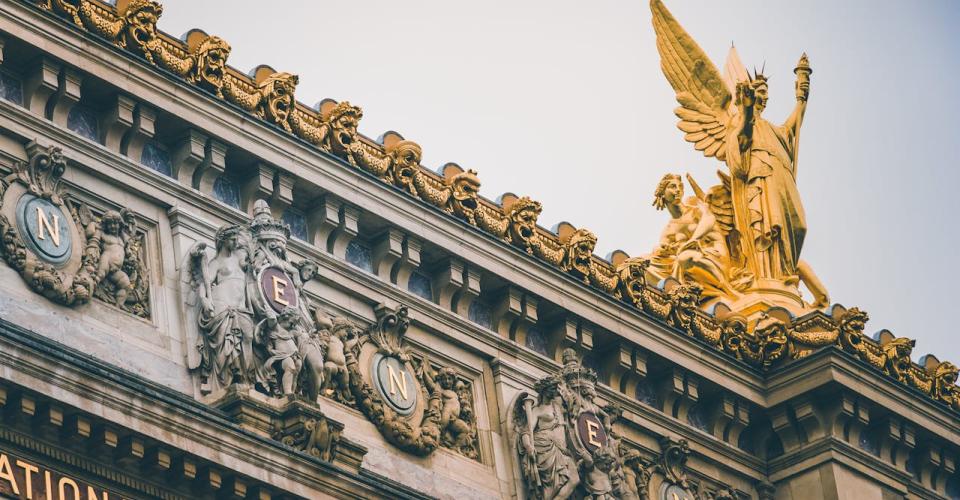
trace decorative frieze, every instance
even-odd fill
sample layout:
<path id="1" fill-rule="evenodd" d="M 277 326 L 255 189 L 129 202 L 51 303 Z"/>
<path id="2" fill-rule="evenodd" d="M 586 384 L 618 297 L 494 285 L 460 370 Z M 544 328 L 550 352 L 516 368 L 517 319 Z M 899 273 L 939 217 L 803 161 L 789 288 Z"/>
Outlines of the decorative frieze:
<path id="1" fill-rule="evenodd" d="M 297 137 L 462 220 L 509 243 L 602 292 L 636 306 L 687 333 L 764 369 L 838 342 L 829 339 L 838 333 L 838 318 L 823 323 L 827 335 L 804 335 L 798 323 L 827 304 L 826 291 L 807 264 L 798 258 L 800 249 L 780 240 L 770 243 L 786 256 L 782 262 L 767 252 L 767 245 L 752 240 L 738 242 L 744 253 L 731 252 L 729 237 L 745 238 L 754 230 L 741 228 L 747 219 L 745 202 L 732 194 L 743 188 L 739 180 L 724 173 L 720 184 L 705 191 L 692 183 L 697 198 L 684 206 L 680 176 L 669 175 L 657 190 L 658 206 L 670 209 L 672 221 L 658 250 L 644 258 L 629 258 L 621 252 L 607 262 L 593 255 L 597 237 L 589 230 L 562 223 L 554 234 L 536 225 L 542 206 L 529 198 L 505 194 L 497 205 L 479 197 L 480 181 L 475 172 L 449 163 L 439 176 L 421 167 L 421 146 L 391 131 L 376 144 L 356 131 L 363 110 L 346 102 L 325 101 L 315 110 L 294 100 L 298 77 L 261 65 L 250 77 L 225 65 L 231 46 L 221 39 L 194 29 L 182 42 L 155 29 L 163 7 L 151 0 L 124 1 L 115 6 L 89 0 L 78 3 L 53 0 L 40 5 L 65 17 L 77 25 L 165 69 Z M 651 3 L 663 58 L 676 62 L 677 72 L 667 75 L 672 85 L 682 90 L 697 68 L 723 81 L 697 45 L 677 41 L 692 40 L 661 3 Z M 721 121 L 697 121 L 695 113 L 727 113 L 700 102 L 730 102 L 730 89 L 711 85 L 681 99 L 681 126 L 695 146 L 726 162 L 725 127 Z M 320 206 L 321 215 L 308 214 L 315 244 L 344 259 L 348 242 L 356 235 L 357 209 L 330 201 Z M 904 371 L 885 366 L 881 369 L 953 407 L 958 407 L 953 365 L 944 364 L 940 371 L 919 369 L 915 364 Z M 60 88 L 60 66 L 44 59 L 26 85 L 28 108 L 43 114 L 50 96 Z M 139 162 L 141 142 L 153 134 L 154 111 L 142 105 L 136 108 L 121 151 Z M 797 65 L 797 109 L 805 109 L 811 70 L 806 56 Z M 884 365 L 880 345 L 864 338 L 863 347 L 845 346 L 873 366 Z M 757 317 L 779 304 L 803 315 L 799 318 L 770 315 L 762 324 Z M 794 283 L 802 281 L 814 292 L 814 305 L 802 303 Z M 274 187 L 260 175 L 245 205 L 266 194 L 259 187 Z M 679 289 L 658 289 L 652 282 L 668 276 L 683 282 Z M 280 179 L 280 197 L 272 197 L 271 208 L 290 203 L 283 191 L 290 183 Z M 792 201 L 776 210 L 799 217 L 799 198 L 788 197 Z M 105 122 L 116 125 L 131 121 L 128 108 Z M 766 78 L 758 77 L 742 90 L 749 93 L 766 86 Z M 719 296 L 734 306 L 705 315 L 701 309 L 720 305 Z M 676 237 L 679 227 L 703 226 L 692 233 Z M 773 205 L 757 213 L 769 222 Z M 799 233 L 786 235 L 770 230 L 780 238 L 797 238 Z M 716 125 L 707 132 L 700 130 L 706 122 Z M 795 225 L 799 232 L 805 227 L 799 218 Z M 109 147 L 116 139 L 104 140 Z M 799 130 L 799 121 L 790 125 Z"/>

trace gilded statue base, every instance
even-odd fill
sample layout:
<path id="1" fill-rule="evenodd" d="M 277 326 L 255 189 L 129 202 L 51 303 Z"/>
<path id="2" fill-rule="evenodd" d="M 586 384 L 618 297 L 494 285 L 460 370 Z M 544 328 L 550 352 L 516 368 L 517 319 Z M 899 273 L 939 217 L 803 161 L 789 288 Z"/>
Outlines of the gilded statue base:
<path id="1" fill-rule="evenodd" d="M 785 309 L 795 316 L 801 316 L 814 310 L 812 306 L 803 300 L 798 287 L 794 285 L 789 285 L 777 280 L 759 280 L 758 286 L 749 289 L 738 299 L 732 302 L 724 302 L 730 307 L 731 311 L 752 320 L 757 318 L 760 314 L 774 307 L 780 307 Z"/>

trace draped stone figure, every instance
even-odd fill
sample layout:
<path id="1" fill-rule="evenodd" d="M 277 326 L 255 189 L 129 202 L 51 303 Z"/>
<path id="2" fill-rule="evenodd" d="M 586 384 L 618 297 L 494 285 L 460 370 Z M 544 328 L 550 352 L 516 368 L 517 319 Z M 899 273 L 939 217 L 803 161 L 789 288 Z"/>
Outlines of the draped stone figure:
<path id="1" fill-rule="evenodd" d="M 566 417 L 560 392 L 560 377 L 552 376 L 538 380 L 534 388 L 538 395 L 537 399 L 527 396 L 517 402 L 522 405 L 517 414 L 517 431 L 519 438 L 518 448 L 521 458 L 521 465 L 532 498 L 553 499 L 565 499 L 571 497 L 580 482 L 579 472 L 576 464 L 568 449 L 567 440 Z"/>
<path id="2" fill-rule="evenodd" d="M 206 243 L 197 243 L 190 251 L 191 267 L 193 271 L 199 309 L 198 324 L 201 335 L 196 345 L 187 347 L 197 349 L 200 354 L 198 366 L 201 371 L 201 376 L 209 385 L 209 389 L 228 386 L 233 383 L 257 383 L 257 363 L 253 349 L 254 315 L 248 291 L 249 275 L 249 251 L 241 239 L 242 229 L 239 225 L 222 226 L 216 233 L 216 255 L 209 259 Z"/>

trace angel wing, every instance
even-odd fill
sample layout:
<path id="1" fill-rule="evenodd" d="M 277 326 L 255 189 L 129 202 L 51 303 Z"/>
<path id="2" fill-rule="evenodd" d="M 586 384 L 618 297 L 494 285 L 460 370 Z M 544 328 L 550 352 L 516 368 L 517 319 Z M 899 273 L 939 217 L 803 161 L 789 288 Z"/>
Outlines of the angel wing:
<path id="1" fill-rule="evenodd" d="M 200 294 L 208 293 L 205 289 L 209 272 L 207 268 L 208 256 L 205 251 L 206 244 L 201 242 L 193 244 L 181 261 L 182 263 L 179 270 L 179 285 L 181 297 L 181 306 L 187 319 L 186 326 L 186 342 L 184 346 L 188 369 L 196 369 L 201 365 L 203 340 L 198 328 Z"/>
<path id="2" fill-rule="evenodd" d="M 676 92 L 676 97 L 681 106 L 674 111 L 680 119 L 678 126 L 685 134 L 684 138 L 707 157 L 715 157 L 721 161 L 725 160 L 726 149 L 724 143 L 730 119 L 728 108 L 732 98 L 719 72 L 700 47 L 680 25 L 660 0 L 651 0 L 650 4 L 657 41 L 657 46 L 661 59 L 661 68 L 668 81 Z"/>

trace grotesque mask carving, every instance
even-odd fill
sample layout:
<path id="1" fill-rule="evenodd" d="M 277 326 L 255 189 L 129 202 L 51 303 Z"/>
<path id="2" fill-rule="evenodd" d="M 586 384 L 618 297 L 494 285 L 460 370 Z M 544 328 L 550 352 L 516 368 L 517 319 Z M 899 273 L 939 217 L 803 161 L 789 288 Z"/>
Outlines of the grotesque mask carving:
<path id="1" fill-rule="evenodd" d="M 163 11 L 163 6 L 153 0 L 130 0 L 125 9 L 121 11 L 123 23 L 123 28 L 117 43 L 121 46 L 133 50 L 139 51 L 149 62 L 154 63 L 153 52 L 158 42 L 156 24 Z"/>
<path id="2" fill-rule="evenodd" d="M 584 229 L 577 229 L 570 237 L 566 245 L 566 251 L 562 267 L 565 271 L 572 272 L 582 277 L 588 283 L 592 267 L 592 255 L 597 242 L 597 238 L 591 231 Z"/>
<path id="3" fill-rule="evenodd" d="M 352 150 L 359 141 L 359 134 L 357 128 L 362 115 L 362 110 L 358 107 L 351 105 L 345 101 L 336 105 L 325 118 L 330 128 L 327 140 L 326 148 L 334 154 L 343 158 L 350 158 Z"/>
<path id="4" fill-rule="evenodd" d="M 295 104 L 294 93 L 299 80 L 298 76 L 283 72 L 271 74 L 258 84 L 261 98 L 258 110 L 258 114 L 267 121 L 280 126 L 288 131 L 292 131 L 288 120 Z"/>
<path id="5" fill-rule="evenodd" d="M 903 337 L 891 339 L 889 342 L 881 345 L 885 361 L 883 369 L 889 375 L 900 381 L 905 381 L 906 373 L 911 367 L 912 363 L 910 357 L 912 350 L 915 346 L 915 340 Z"/>
<path id="6" fill-rule="evenodd" d="M 512 204 L 507 210 L 507 216 L 509 224 L 508 233 L 511 242 L 523 248 L 529 253 L 533 253 L 533 245 L 536 234 L 537 220 L 542 210 L 542 204 L 527 197 L 522 197 Z"/>
<path id="7" fill-rule="evenodd" d="M 401 140 L 388 149 L 392 163 L 394 180 L 395 184 L 410 193 L 416 195 L 417 191 L 414 177 L 417 175 L 422 155 L 421 147 L 415 142 L 407 140 Z"/>
<path id="8" fill-rule="evenodd" d="M 209 36 L 203 40 L 197 48 L 195 64 L 189 80 L 215 93 L 218 97 L 222 97 L 222 90 L 226 68 L 226 63 L 231 51 L 230 45 L 222 39 L 216 36 Z"/>
<path id="9" fill-rule="evenodd" d="M 481 184 L 476 171 L 470 169 L 454 176 L 448 181 L 451 188 L 451 207 L 454 214 L 465 219 L 472 224 L 476 224 L 475 213 L 479 206 L 479 200 L 478 195 Z"/>

